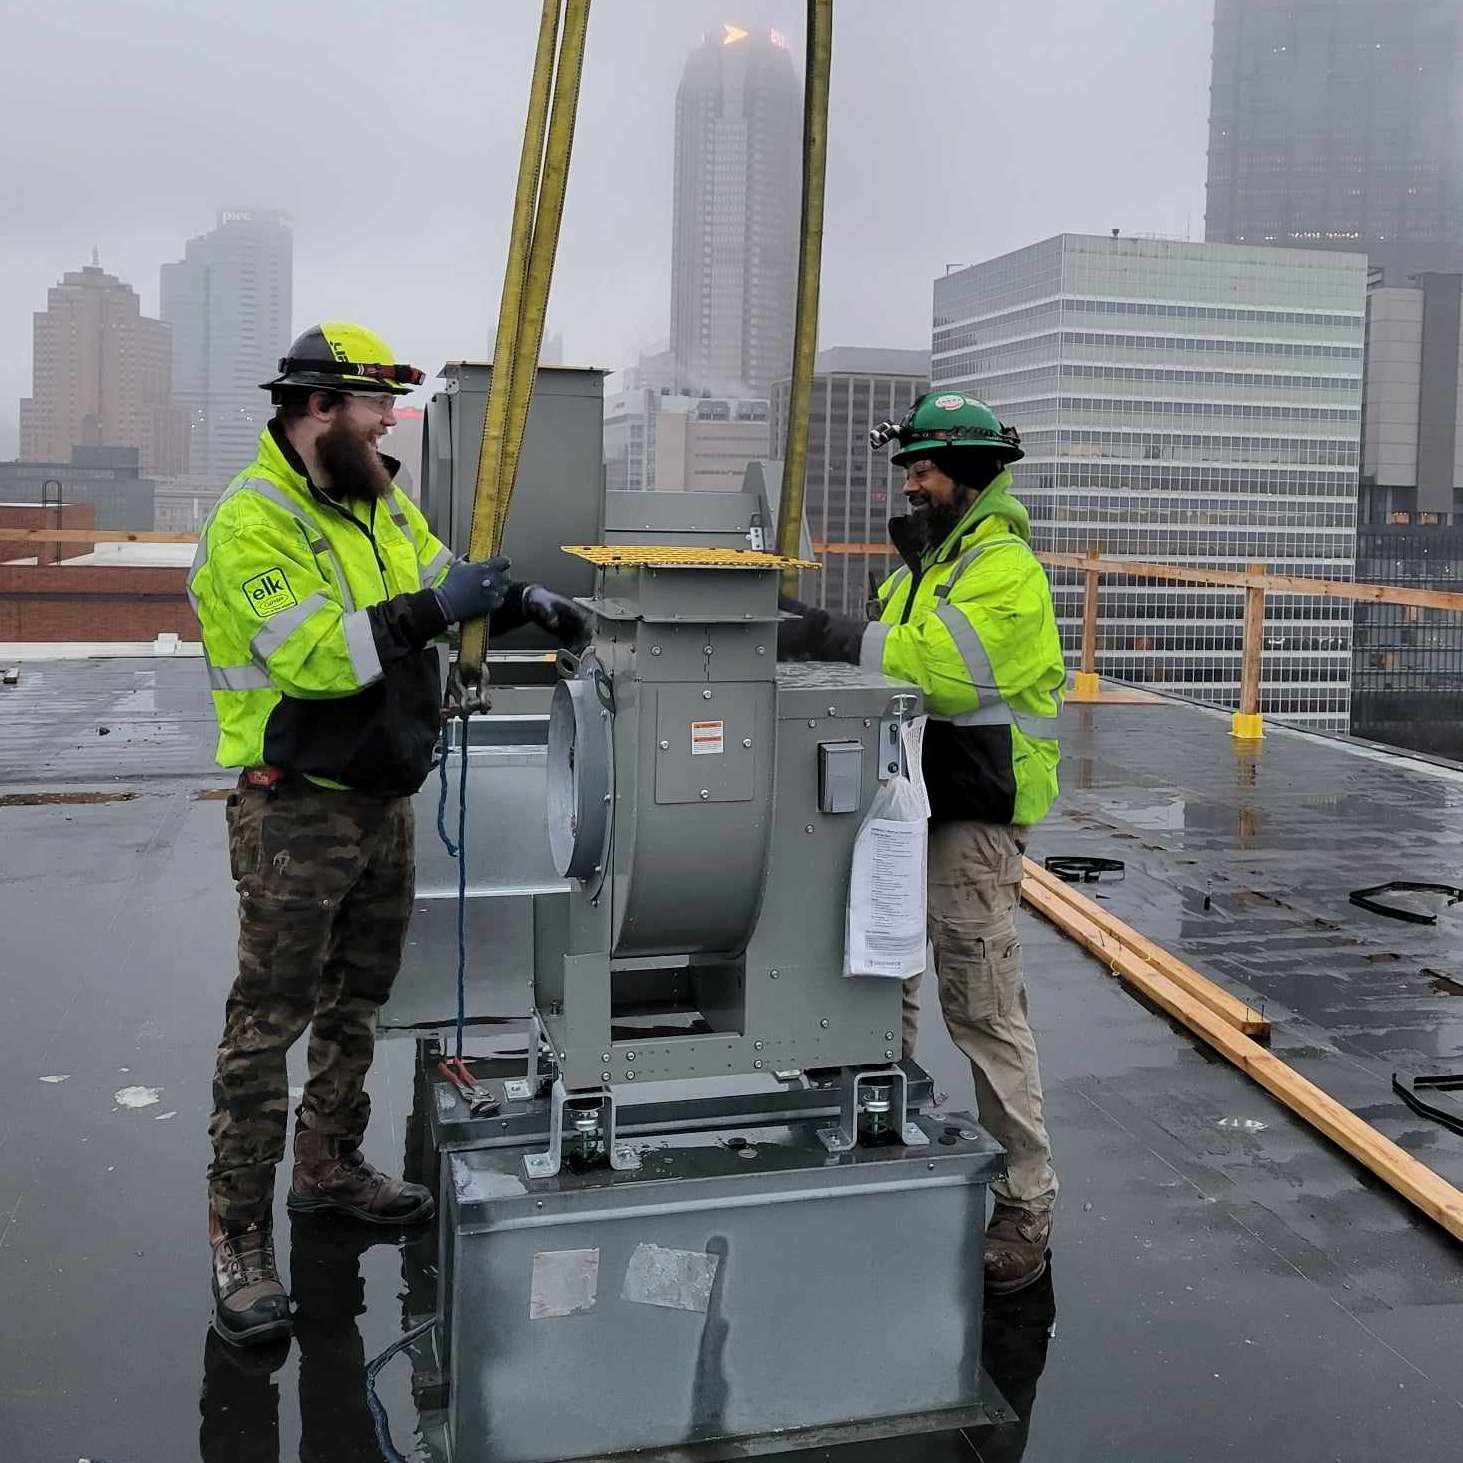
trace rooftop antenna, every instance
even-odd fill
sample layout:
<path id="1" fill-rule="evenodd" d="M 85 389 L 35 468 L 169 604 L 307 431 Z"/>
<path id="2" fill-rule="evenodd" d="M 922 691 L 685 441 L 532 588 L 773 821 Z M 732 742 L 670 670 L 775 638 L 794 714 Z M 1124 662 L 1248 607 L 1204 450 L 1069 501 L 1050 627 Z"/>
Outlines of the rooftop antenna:
<path id="1" fill-rule="evenodd" d="M 92 250 L 91 267 L 100 268 L 99 253 L 98 246 L 94 245 Z"/>

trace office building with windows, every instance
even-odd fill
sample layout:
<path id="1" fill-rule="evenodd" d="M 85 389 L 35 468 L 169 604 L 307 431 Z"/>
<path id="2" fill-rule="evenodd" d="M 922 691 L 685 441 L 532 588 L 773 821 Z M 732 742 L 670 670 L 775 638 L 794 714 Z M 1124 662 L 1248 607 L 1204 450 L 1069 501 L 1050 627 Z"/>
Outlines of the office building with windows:
<path id="1" fill-rule="evenodd" d="M 1017 490 L 1030 509 L 1038 550 L 1103 554 L 1143 561 L 1235 569 L 1259 562 L 1274 572 L 1342 579 L 1353 577 L 1367 265 L 1362 255 L 1067 234 L 935 280 L 931 380 L 984 398 L 1021 431 L 1028 457 L 1016 467 Z M 1098 671 L 1231 708 L 1237 704 L 1242 630 L 1238 591 L 1105 577 L 1101 596 Z M 1268 714 L 1322 729 L 1347 730 L 1352 611 L 1345 601 L 1272 595 L 1267 599 L 1262 707 Z M 1081 574 L 1054 569 L 1052 579 L 1064 644 L 1074 663 L 1080 646 Z"/>
<path id="2" fill-rule="evenodd" d="M 188 241 L 183 260 L 164 264 L 161 270 L 161 314 L 173 330 L 173 399 L 188 410 L 191 473 L 221 490 L 251 459 L 271 405 L 258 384 L 272 377 L 292 338 L 292 230 L 285 215 L 265 210 L 232 209 L 221 212 L 214 230 Z"/>
<path id="3" fill-rule="evenodd" d="M 887 528 L 889 516 L 903 512 L 902 471 L 889 462 L 890 450 L 869 447 L 869 429 L 887 420 L 899 420 L 929 384 L 928 351 L 837 346 L 817 353 L 812 386 L 804 509 L 822 572 L 803 576 L 807 591 L 816 604 L 843 613 L 862 615 L 870 596 L 870 582 L 880 583 L 892 565 Z M 774 383 L 772 398 L 772 442 L 780 457 L 786 440 L 790 378 Z"/>
<path id="4" fill-rule="evenodd" d="M 605 485 L 609 491 L 740 491 L 748 463 L 767 461 L 769 450 L 769 404 L 765 399 L 698 397 L 660 392 L 644 387 L 623 390 L 605 398 L 604 447 Z"/>
<path id="5" fill-rule="evenodd" d="M 20 460 L 29 462 L 66 463 L 78 448 L 133 448 L 144 474 L 170 475 L 187 470 L 186 420 L 173 401 L 170 378 L 173 343 L 169 325 L 141 314 L 139 297 L 129 284 L 103 270 L 94 250 L 91 264 L 67 273 L 48 292 L 46 309 L 33 315 L 33 391 L 20 402 Z"/>
<path id="6" fill-rule="evenodd" d="M 1406 286 L 1415 273 L 1463 270 L 1463 4 L 1450 0 L 1215 0 L 1206 229 L 1210 241 L 1314 248 L 1366 253 L 1389 285 Z"/>
<path id="7" fill-rule="evenodd" d="M 1360 581 L 1412 588 L 1463 592 L 1463 275 L 1422 273 L 1409 287 L 1377 286 L 1369 291 L 1363 406 L 1361 490 L 1357 536 L 1357 576 Z M 1436 608 L 1360 602 L 1355 609 L 1351 730 L 1359 736 L 1463 761 L 1463 616 Z"/>

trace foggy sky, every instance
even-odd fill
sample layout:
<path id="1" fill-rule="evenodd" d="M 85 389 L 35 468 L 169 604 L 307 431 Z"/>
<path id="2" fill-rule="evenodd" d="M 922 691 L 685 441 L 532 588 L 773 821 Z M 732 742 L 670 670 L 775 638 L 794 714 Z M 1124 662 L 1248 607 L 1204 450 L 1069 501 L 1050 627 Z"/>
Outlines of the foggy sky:
<path id="1" fill-rule="evenodd" d="M 158 313 L 158 268 L 229 206 L 284 208 L 295 222 L 294 327 L 325 318 L 357 318 L 380 330 L 401 357 L 434 372 L 446 359 L 485 357 L 492 337 L 539 5 L 533 0 L 443 0 L 415 5 L 374 0 L 165 0 L 0 0 L 0 88 L 8 117 L 0 139 L 0 459 L 17 453 L 17 400 L 31 390 L 31 312 L 44 308 L 47 288 L 99 250 L 102 265 L 138 290 L 145 314 Z M 820 343 L 928 348 L 933 275 L 1063 231 L 1202 234 L 1211 0 L 838 0 L 836 6 Z M 791 0 L 595 0 L 548 332 L 563 332 L 565 363 L 620 368 L 668 333 L 673 98 L 687 52 L 725 21 L 780 29 L 801 66 L 804 4 Z"/>

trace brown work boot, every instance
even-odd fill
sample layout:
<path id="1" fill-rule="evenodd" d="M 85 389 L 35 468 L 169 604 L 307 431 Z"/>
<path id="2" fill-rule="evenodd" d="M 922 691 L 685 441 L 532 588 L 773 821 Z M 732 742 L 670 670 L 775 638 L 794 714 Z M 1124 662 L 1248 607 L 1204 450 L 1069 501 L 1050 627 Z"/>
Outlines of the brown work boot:
<path id="1" fill-rule="evenodd" d="M 319 1134 L 297 1125 L 294 1143 L 295 1162 L 286 1206 L 292 1213 L 339 1212 L 376 1225 L 408 1225 L 427 1221 L 435 1211 L 434 1199 L 425 1187 L 383 1174 L 368 1163 L 350 1138 Z"/>
<path id="2" fill-rule="evenodd" d="M 213 1253 L 212 1282 L 215 1304 L 213 1326 L 220 1338 L 236 1346 L 257 1345 L 289 1336 L 292 1326 L 289 1299 L 278 1277 L 269 1224 L 262 1223 L 226 1228 L 217 1214 L 210 1208 L 209 1235 Z"/>
<path id="3" fill-rule="evenodd" d="M 1050 1253 L 1048 1248 L 1052 1219 L 1051 1211 L 1033 1211 L 997 1201 L 987 1230 L 984 1269 L 986 1290 L 999 1294 L 1017 1292 L 1035 1283 L 1045 1273 Z"/>

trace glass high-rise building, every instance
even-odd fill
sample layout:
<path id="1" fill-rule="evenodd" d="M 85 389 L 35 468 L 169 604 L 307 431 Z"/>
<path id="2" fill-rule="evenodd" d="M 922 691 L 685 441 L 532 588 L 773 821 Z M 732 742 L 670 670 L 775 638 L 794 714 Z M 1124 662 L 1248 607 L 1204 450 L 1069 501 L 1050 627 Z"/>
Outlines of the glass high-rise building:
<path id="1" fill-rule="evenodd" d="M 1363 582 L 1457 591 L 1463 584 L 1463 276 L 1423 273 L 1409 286 L 1375 286 L 1369 291 L 1356 578 Z M 1361 602 L 1355 607 L 1352 730 L 1355 735 L 1454 758 L 1463 757 L 1463 623 L 1458 615 L 1437 609 Z"/>
<path id="2" fill-rule="evenodd" d="M 161 314 L 173 329 L 173 398 L 188 410 L 191 430 L 191 473 L 210 478 L 220 489 L 251 460 L 271 405 L 258 384 L 277 374 L 277 361 L 286 353 L 292 337 L 292 232 L 287 217 L 273 211 L 233 209 L 221 212 L 214 230 L 188 241 L 184 259 L 161 266 Z"/>
<path id="3" fill-rule="evenodd" d="M 871 449 L 869 429 L 887 420 L 899 421 L 928 386 L 929 356 L 926 351 L 837 346 L 818 352 L 812 381 L 804 509 L 815 556 L 823 562 L 821 573 L 804 575 L 804 594 L 820 607 L 861 616 L 870 597 L 870 575 L 877 584 L 888 574 L 894 560 L 887 533 L 890 516 L 904 511 L 900 489 L 904 473 L 890 462 L 890 448 Z M 781 457 L 786 442 L 790 378 L 774 383 L 772 399 L 772 452 Z"/>
<path id="4" fill-rule="evenodd" d="M 1343 580 L 1353 576 L 1367 264 L 1362 255 L 1144 239 L 1062 235 L 935 280 L 931 381 L 980 396 L 1020 429 L 1028 457 L 1015 467 L 1018 494 L 1031 510 L 1036 548 L 1232 570 L 1260 562 L 1273 572 Z M 1216 588 L 1103 578 L 1098 671 L 1228 707 L 1237 704 L 1241 651 L 1241 594 Z M 1270 595 L 1267 602 L 1261 708 L 1270 715 L 1324 729 L 1347 730 L 1351 610 L 1345 601 Z M 1080 645 L 1082 575 L 1058 570 L 1051 574 L 1064 643 L 1074 664 Z"/>
<path id="5" fill-rule="evenodd" d="M 801 199 L 802 86 L 784 40 L 775 32 L 756 33 L 725 25 L 721 34 L 712 34 L 688 59 L 676 99 L 670 350 L 676 391 L 692 395 L 766 398 L 772 382 L 790 370 L 795 310 L 797 245 Z"/>
<path id="6" fill-rule="evenodd" d="M 1405 286 L 1417 272 L 1463 270 L 1463 4 L 1450 0 L 1215 0 L 1206 236 L 1210 241 L 1317 248 L 1366 253 L 1389 285 Z"/>

